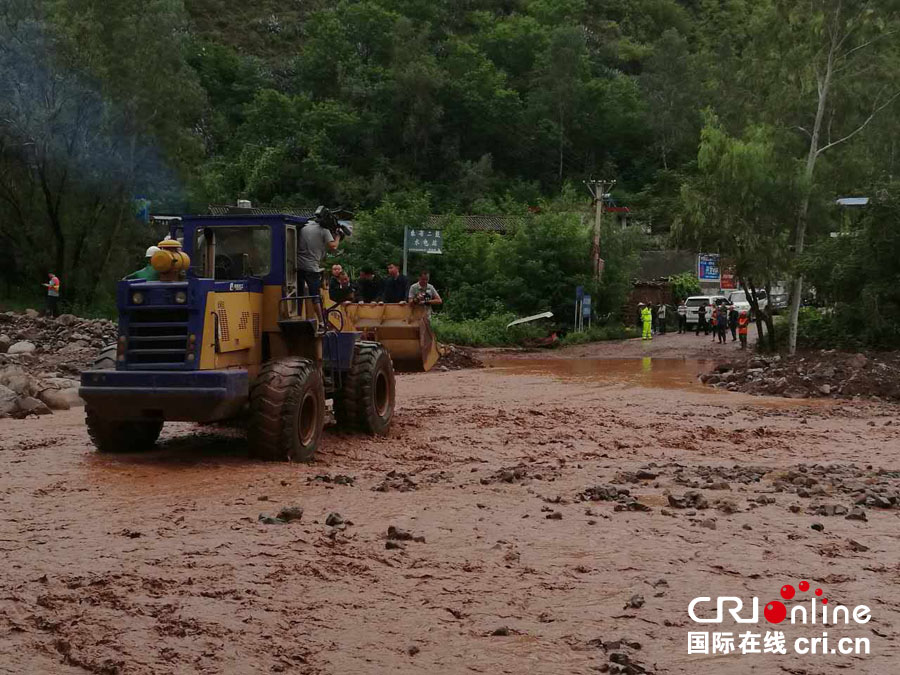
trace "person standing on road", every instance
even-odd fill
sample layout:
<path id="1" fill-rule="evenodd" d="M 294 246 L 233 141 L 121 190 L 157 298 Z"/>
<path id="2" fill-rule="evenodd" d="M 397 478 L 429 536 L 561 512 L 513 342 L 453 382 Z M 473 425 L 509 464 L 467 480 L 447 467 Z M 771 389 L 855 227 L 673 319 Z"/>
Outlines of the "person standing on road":
<path id="1" fill-rule="evenodd" d="M 728 325 L 730 329 L 732 337 L 732 341 L 736 341 L 737 337 L 736 333 L 738 325 L 739 313 L 735 306 L 731 305 L 729 308 L 728 317 Z"/>
<path id="2" fill-rule="evenodd" d="M 666 327 L 667 307 L 665 303 L 661 303 L 658 309 L 658 325 L 660 334 L 665 335 L 666 333 Z"/>
<path id="3" fill-rule="evenodd" d="M 48 272 L 48 282 L 42 285 L 47 288 L 46 314 L 52 317 L 57 317 L 59 314 L 58 303 L 59 305 L 60 286 L 60 282 L 58 278 L 53 272 Z"/>
<path id="4" fill-rule="evenodd" d="M 740 345 L 742 350 L 747 348 L 748 335 L 749 321 L 749 313 L 745 310 L 740 312 L 738 323 L 738 333 L 740 341 Z"/>
<path id="5" fill-rule="evenodd" d="M 679 334 L 683 334 L 686 329 L 686 319 L 687 309 L 683 300 L 677 307 L 678 331 Z"/>
<path id="6" fill-rule="evenodd" d="M 718 323 L 719 315 L 718 306 L 712 307 L 710 323 L 713 337 L 713 342 L 717 342 L 718 332 Z"/>
<path id="7" fill-rule="evenodd" d="M 653 313 L 650 307 L 640 303 L 639 305 L 642 324 L 642 340 L 652 340 L 652 329 Z"/>
<path id="8" fill-rule="evenodd" d="M 709 331 L 706 316 L 706 305 L 702 305 L 698 307 L 698 319 L 695 332 L 695 335 L 699 336 L 701 330 L 704 330 L 704 335 L 708 335 Z"/>
<path id="9" fill-rule="evenodd" d="M 378 300 L 382 303 L 396 303 L 405 304 L 407 300 L 407 294 L 409 289 L 409 285 L 405 276 L 401 274 L 399 266 L 395 263 L 389 263 L 387 267 L 388 276 L 384 281 L 381 290 L 381 296 Z"/>
<path id="10" fill-rule="evenodd" d="M 725 344 L 727 340 L 728 322 L 727 311 L 724 306 L 720 306 L 718 314 L 717 331 L 717 336 L 719 344 Z"/>

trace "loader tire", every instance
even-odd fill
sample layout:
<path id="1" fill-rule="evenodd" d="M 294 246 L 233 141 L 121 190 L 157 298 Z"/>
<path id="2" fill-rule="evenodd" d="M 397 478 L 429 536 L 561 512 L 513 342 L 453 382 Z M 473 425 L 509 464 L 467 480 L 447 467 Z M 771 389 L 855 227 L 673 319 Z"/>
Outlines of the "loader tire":
<path id="1" fill-rule="evenodd" d="M 335 415 L 339 426 L 362 431 L 374 435 L 386 434 L 391 424 L 395 406 L 395 378 L 392 362 L 388 352 L 381 344 L 373 342 L 357 342 L 351 367 L 345 378 L 341 391 L 336 393 L 334 401 Z"/>
<path id="2" fill-rule="evenodd" d="M 311 360 L 300 358 L 286 358 L 265 363 L 252 387 L 250 395 L 250 425 L 248 433 L 248 440 L 251 456 L 268 461 L 310 461 L 321 442 L 325 417 L 325 397 L 322 376 L 317 366 Z"/>
<path id="3" fill-rule="evenodd" d="M 163 422 L 158 420 L 118 420 L 105 418 L 99 411 L 87 405 L 85 409 L 87 431 L 90 438 L 97 450 L 102 453 L 121 453 L 142 452 L 150 450 L 154 447 L 163 427 Z M 112 344 L 103 348 L 92 364 L 90 370 L 114 370 L 116 366 L 116 345 Z"/>

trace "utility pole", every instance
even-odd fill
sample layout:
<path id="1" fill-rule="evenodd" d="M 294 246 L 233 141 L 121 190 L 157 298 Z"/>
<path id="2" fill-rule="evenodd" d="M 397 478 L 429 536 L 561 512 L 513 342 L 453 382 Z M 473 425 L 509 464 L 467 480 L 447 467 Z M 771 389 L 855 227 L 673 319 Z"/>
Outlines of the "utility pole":
<path id="1" fill-rule="evenodd" d="M 595 219 L 593 233 L 592 256 L 594 276 L 599 281 L 602 277 L 604 262 L 600 256 L 601 232 L 601 224 L 603 205 L 603 199 L 609 196 L 609 192 L 615 184 L 616 180 L 596 180 L 592 179 L 585 183 L 594 200 L 595 212 Z"/>

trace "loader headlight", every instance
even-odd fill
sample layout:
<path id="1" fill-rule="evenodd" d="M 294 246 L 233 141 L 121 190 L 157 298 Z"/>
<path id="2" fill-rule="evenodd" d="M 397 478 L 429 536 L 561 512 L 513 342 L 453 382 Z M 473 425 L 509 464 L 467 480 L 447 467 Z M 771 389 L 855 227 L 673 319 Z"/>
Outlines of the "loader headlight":
<path id="1" fill-rule="evenodd" d="M 187 293 L 184 291 L 177 291 L 174 296 L 176 304 L 185 304 L 187 301 Z"/>
<path id="2" fill-rule="evenodd" d="M 132 296 L 132 300 L 133 304 L 138 305 L 143 304 L 144 300 L 144 296 L 142 292 L 135 292 Z"/>

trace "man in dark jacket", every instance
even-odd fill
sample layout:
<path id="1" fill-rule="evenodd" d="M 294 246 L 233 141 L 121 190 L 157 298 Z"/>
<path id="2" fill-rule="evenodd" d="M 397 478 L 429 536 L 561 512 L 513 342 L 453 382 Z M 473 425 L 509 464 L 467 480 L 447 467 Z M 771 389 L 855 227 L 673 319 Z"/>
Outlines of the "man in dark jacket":
<path id="1" fill-rule="evenodd" d="M 729 308 L 728 317 L 728 324 L 732 337 L 732 341 L 737 341 L 737 331 L 739 316 L 739 312 L 732 304 Z"/>
<path id="2" fill-rule="evenodd" d="M 371 303 L 376 301 L 379 295 L 381 287 L 380 281 L 375 276 L 374 269 L 370 267 L 364 267 L 361 271 L 358 279 L 356 283 L 357 291 L 357 300 L 366 303 Z"/>
<path id="3" fill-rule="evenodd" d="M 407 294 L 410 286 L 405 276 L 400 273 L 399 266 L 395 263 L 390 263 L 387 267 L 388 275 L 382 284 L 381 293 L 379 300 L 384 303 L 396 303 L 405 304 L 407 300 Z"/>

